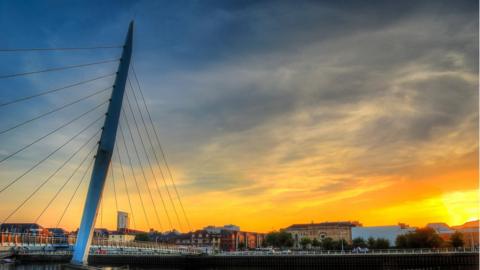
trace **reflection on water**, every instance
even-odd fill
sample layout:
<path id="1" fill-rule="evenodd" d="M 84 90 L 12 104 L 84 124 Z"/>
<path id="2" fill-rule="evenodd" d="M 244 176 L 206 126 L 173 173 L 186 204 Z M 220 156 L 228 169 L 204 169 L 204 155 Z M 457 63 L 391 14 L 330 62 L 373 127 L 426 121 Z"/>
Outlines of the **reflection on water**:
<path id="1" fill-rule="evenodd" d="M 134 270 L 149 270 L 153 269 L 166 270 L 281 270 L 279 269 L 286 270 L 286 269 L 293 270 L 311 270 L 315 269 L 328 270 L 337 270 L 343 268 L 340 266 L 330 268 L 320 267 L 304 268 L 306 267 L 298 267 L 292 268 L 291 266 L 287 267 L 244 267 L 210 267 L 204 268 L 192 267 L 182 268 L 184 267 L 177 268 L 154 266 L 146 268 L 133 266 L 127 267 L 107 267 L 103 266 L 96 269 L 109 270 L 127 270 L 125 269 Z M 65 269 L 61 266 L 64 264 L 52 263 L 46 263 L 42 264 L 38 263 L 29 264 L 11 263 L 0 263 L 0 270 L 60 270 Z M 467 266 L 443 266 L 441 267 L 437 266 L 432 268 L 415 268 L 415 270 L 428 270 L 432 269 L 441 270 L 460 270 L 479 269 L 475 267 L 471 268 Z M 382 269 L 382 266 L 374 266 L 370 269 Z M 348 270 L 353 268 L 347 267 Z"/>
<path id="2" fill-rule="evenodd" d="M 154 269 L 165 270 L 264 270 L 269 269 L 267 270 L 281 269 L 277 267 L 274 268 L 267 267 L 206 267 L 208 268 L 189 267 L 185 268 L 181 267 L 176 268 L 156 266 L 148 267 L 139 267 L 133 266 L 125 267 L 115 267 L 103 266 L 98 269 L 107 270 L 123 270 L 127 269 L 132 270 L 150 270 Z M 62 264 L 54 263 L 46 263 L 42 264 L 38 263 L 32 264 L 8 263 L 9 264 L 3 263 L 5 264 L 0 263 L 0 270 L 57 270 L 62 270 Z M 282 269 L 303 270 L 306 268 L 302 267 L 296 268 L 289 267 L 287 268 L 280 268 Z M 322 266 L 322 270 L 330 270 L 323 267 Z M 314 267 L 310 269 L 315 269 Z"/>
<path id="3" fill-rule="evenodd" d="M 165 270 L 264 270 L 269 269 L 267 270 L 279 269 L 278 267 L 274 268 L 256 267 L 227 267 L 224 268 L 220 267 L 214 267 L 200 268 L 196 267 L 194 268 L 190 267 L 186 268 L 176 268 L 156 266 L 148 267 L 147 268 L 143 267 L 129 266 L 131 267 L 107 267 L 103 266 L 98 268 L 104 270 L 127 270 L 125 269 L 134 270 L 150 270 L 154 269 Z M 38 264 L 40 263 L 30 264 L 21 264 L 17 263 L 1 264 L 0 262 L 0 270 L 55 270 L 62 270 L 62 264 L 52 263 Z M 297 270 L 305 269 L 304 267 L 294 268 L 288 267 L 288 269 Z M 322 268 L 322 270 L 328 270 L 330 269 Z"/>

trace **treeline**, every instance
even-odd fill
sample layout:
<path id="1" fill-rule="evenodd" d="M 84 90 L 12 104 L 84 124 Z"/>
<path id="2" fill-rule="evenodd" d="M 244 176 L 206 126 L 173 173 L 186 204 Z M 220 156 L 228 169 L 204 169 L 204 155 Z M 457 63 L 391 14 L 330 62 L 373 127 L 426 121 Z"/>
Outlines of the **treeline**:
<path id="1" fill-rule="evenodd" d="M 280 248 L 286 248 L 293 247 L 294 243 L 294 241 L 291 234 L 285 231 L 281 231 L 277 232 L 278 231 L 274 231 L 267 234 L 263 243 L 264 246 L 270 246 Z"/>
<path id="2" fill-rule="evenodd" d="M 453 233 L 448 241 L 444 241 L 432 228 L 419 228 L 414 231 L 397 237 L 395 243 L 390 243 L 389 239 L 379 238 L 370 238 L 366 239 L 360 238 L 356 238 L 352 240 L 352 244 L 350 244 L 345 240 L 334 240 L 329 237 L 327 237 L 321 240 L 315 239 L 303 238 L 299 240 L 300 246 L 304 249 L 310 248 L 314 249 L 331 250 L 346 250 L 354 248 L 383 249 L 388 249 L 393 245 L 397 248 L 429 248 L 452 247 L 457 248 L 465 245 L 462 233 L 458 232 Z M 278 248 L 290 248 L 294 246 L 294 240 L 291 234 L 285 231 L 275 231 L 267 234 L 263 245 Z"/>
<path id="3" fill-rule="evenodd" d="M 386 249 L 390 248 L 390 244 L 391 245 L 389 240 L 384 238 L 375 238 L 371 237 L 366 240 L 362 238 L 356 238 L 352 240 L 352 247 L 355 248 L 359 248 L 378 249 Z"/>
<path id="4" fill-rule="evenodd" d="M 412 232 L 396 237 L 396 247 L 401 248 L 429 248 L 452 247 L 457 248 L 465 245 L 463 234 L 459 232 L 455 232 L 451 235 L 449 240 L 445 241 L 431 228 L 420 228 Z"/>
<path id="5" fill-rule="evenodd" d="M 336 250 L 347 249 L 351 247 L 346 240 L 334 240 L 330 237 L 326 237 L 320 241 L 316 239 L 302 238 L 299 244 L 304 248 L 315 248 L 327 250 Z M 294 246 L 294 240 L 291 234 L 285 231 L 275 231 L 267 234 L 263 243 L 264 246 L 269 246 L 279 248 L 290 248 Z"/>

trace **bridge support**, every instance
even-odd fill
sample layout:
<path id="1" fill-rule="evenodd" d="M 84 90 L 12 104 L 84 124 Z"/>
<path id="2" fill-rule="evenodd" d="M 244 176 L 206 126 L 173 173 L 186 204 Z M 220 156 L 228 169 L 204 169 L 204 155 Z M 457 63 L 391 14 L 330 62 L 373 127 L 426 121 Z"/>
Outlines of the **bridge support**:
<path id="1" fill-rule="evenodd" d="M 87 263 L 88 256 L 96 219 L 101 198 L 114 147 L 121 109 L 131 56 L 133 37 L 133 20 L 129 27 L 115 81 L 99 144 L 91 177 L 80 226 L 78 233 L 71 263 L 79 265 Z"/>

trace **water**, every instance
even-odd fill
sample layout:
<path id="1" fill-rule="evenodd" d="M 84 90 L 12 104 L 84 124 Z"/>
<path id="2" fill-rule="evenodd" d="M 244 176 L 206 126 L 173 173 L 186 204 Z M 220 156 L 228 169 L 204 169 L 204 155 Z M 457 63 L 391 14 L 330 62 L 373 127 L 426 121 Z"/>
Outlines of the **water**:
<path id="1" fill-rule="evenodd" d="M 334 267 L 330 268 L 320 267 L 322 268 L 316 267 L 312 268 L 298 267 L 293 268 L 291 267 L 284 268 L 274 267 L 216 267 L 199 268 L 197 267 L 177 268 L 163 268 L 159 266 L 153 266 L 148 268 L 131 266 L 127 268 L 127 267 L 108 267 L 103 266 L 98 269 L 107 270 L 123 270 L 127 269 L 142 270 L 149 270 L 153 269 L 166 270 L 268 270 L 279 269 L 302 270 L 309 269 L 311 270 L 316 269 L 327 270 L 336 269 L 334 270 L 343 269 L 340 267 Z M 0 270 L 62 270 L 62 264 L 56 263 L 31 263 L 27 264 L 13 263 L 5 264 L 0 264 Z M 466 267 L 453 266 L 449 267 L 415 268 L 415 270 L 429 270 L 433 269 L 440 270 L 447 270 L 460 269 L 464 270 L 477 269 L 476 267 Z M 383 269 L 379 266 L 375 266 L 370 269 Z"/>
<path id="2" fill-rule="evenodd" d="M 131 266 L 127 269 L 133 270 L 150 270 L 154 269 L 165 270 L 266 270 L 281 269 L 277 267 L 273 268 L 257 267 L 213 267 L 201 268 L 195 267 L 181 268 L 161 267 L 157 266 L 147 267 L 139 267 Z M 0 270 L 58 270 L 62 270 L 62 264 L 12 264 L 0 264 Z M 103 270 L 124 270 L 128 268 L 124 267 L 104 267 L 98 267 Z M 300 270 L 304 270 L 304 267 L 300 267 L 294 268 L 289 267 L 287 268 L 281 268 L 283 269 Z M 322 268 L 322 270 L 328 270 L 330 269 Z M 311 268 L 314 269 L 319 269 L 317 268 Z"/>
<path id="3" fill-rule="evenodd" d="M 277 267 L 273 268 L 257 267 L 213 267 L 201 268 L 195 267 L 181 268 L 162 267 L 158 266 L 146 267 L 139 267 L 131 266 L 127 269 L 134 270 L 150 270 L 154 269 L 165 270 L 266 270 L 281 269 Z M 9 263 L 11 264 L 0 264 L 0 270 L 59 270 L 63 270 L 62 267 L 63 264 L 53 263 L 48 263 L 42 264 L 36 263 L 30 264 Z M 124 267 L 115 267 L 103 266 L 99 269 L 106 270 L 124 270 L 128 268 Z M 302 270 L 306 268 L 302 267 L 294 268 L 289 267 L 287 268 L 281 268 L 283 269 Z M 328 270 L 330 269 L 322 268 L 322 270 Z"/>

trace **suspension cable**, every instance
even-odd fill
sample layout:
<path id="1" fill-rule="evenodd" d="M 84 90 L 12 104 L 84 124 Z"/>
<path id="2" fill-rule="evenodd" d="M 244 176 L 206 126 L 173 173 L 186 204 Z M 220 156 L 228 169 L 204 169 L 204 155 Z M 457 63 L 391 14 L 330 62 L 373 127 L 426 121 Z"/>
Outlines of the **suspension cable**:
<path id="1" fill-rule="evenodd" d="M 142 196 L 141 197 L 141 192 L 135 175 L 131 159 L 126 143 L 126 140 L 123 129 L 120 123 L 118 127 L 120 131 L 120 136 L 121 134 L 123 144 L 128 158 L 127 158 L 135 184 L 136 188 L 140 198 L 141 204 L 145 217 L 145 219 L 149 228 L 150 228 L 150 224 L 147 213 L 146 212 Z"/>
<path id="2" fill-rule="evenodd" d="M 109 102 L 108 100 L 94 107 L 83 113 L 71 120 L 65 123 L 59 127 L 52 131 L 44 135 L 30 143 L 18 150 L 12 153 L 1 159 L 0 160 L 0 164 L 19 153 L 45 138 L 53 134 L 59 130 L 67 126 L 86 115 L 91 112 L 95 110 L 105 104 Z"/>
<path id="3" fill-rule="evenodd" d="M 69 201 L 65 207 L 55 227 L 58 228 L 65 214 L 70 206 L 70 205 L 78 190 L 83 181 L 86 179 L 87 172 L 90 171 L 90 170 L 94 163 L 95 159 L 93 158 L 90 163 L 90 164 L 84 172 L 79 183 L 77 185 L 74 191 L 74 192 L 70 198 Z"/>
<path id="4" fill-rule="evenodd" d="M 98 121 L 103 118 L 103 114 L 102 116 L 98 118 L 94 121 L 88 125 L 78 133 L 73 136 L 52 152 L 50 153 L 31 167 L 25 171 L 0 190 L 0 194 L 26 175 L 41 164 L 50 157 L 57 152 L 74 139 Z"/>
<path id="5" fill-rule="evenodd" d="M 103 228 L 103 216 L 104 212 L 103 207 L 103 193 L 102 196 L 100 198 L 100 227 Z"/>
<path id="6" fill-rule="evenodd" d="M 103 46 L 83 47 L 68 47 L 48 48 L 4 48 L 0 49 L 0 52 L 20 52 L 39 51 L 66 51 L 81 50 L 85 50 L 106 49 L 110 49 L 123 48 L 123 46 L 121 45 L 111 45 L 107 46 Z"/>
<path id="7" fill-rule="evenodd" d="M 133 226 L 134 224 L 134 229 L 136 229 L 136 226 L 134 214 L 129 193 L 125 175 L 123 166 L 119 151 L 117 146 L 117 148 L 115 148 L 120 166 L 121 168 L 122 176 L 125 187 L 125 188 L 127 195 L 129 206 L 132 216 Z"/>
<path id="8" fill-rule="evenodd" d="M 149 121 L 151 125 L 151 128 L 154 132 L 156 141 L 158 145 L 163 158 L 164 163 L 168 173 L 175 192 L 179 201 L 181 208 L 188 226 L 190 231 L 192 231 L 191 225 L 182 202 L 181 197 L 176 186 L 174 179 L 167 161 L 166 155 L 164 151 L 161 143 L 159 137 L 158 132 L 155 126 L 150 113 L 141 87 L 135 71 L 134 64 L 132 61 L 132 72 L 134 76 L 136 82 L 138 86 L 138 89 L 143 101 L 148 117 Z"/>
<path id="9" fill-rule="evenodd" d="M 40 92 L 39 93 L 9 101 L 8 102 L 0 103 L 0 107 L 6 106 L 9 105 L 27 100 L 37 97 L 56 92 L 67 89 L 69 89 L 76 86 L 88 83 L 94 81 L 112 76 L 116 74 L 116 72 L 105 75 L 86 80 L 71 84 L 53 89 Z"/>
<path id="10" fill-rule="evenodd" d="M 61 170 L 65 167 L 65 165 L 69 163 L 71 159 L 77 155 L 93 138 L 97 136 L 100 130 L 99 130 L 92 136 L 82 145 L 67 159 L 51 174 L 31 193 L 30 194 L 27 198 L 4 219 L 2 223 L 4 223 L 26 204 L 42 187 L 46 184 Z"/>
<path id="11" fill-rule="evenodd" d="M 42 216 L 51 205 L 53 202 L 71 180 L 76 173 L 83 165 L 87 159 L 92 153 L 96 148 L 97 144 L 95 144 L 87 154 L 81 162 L 67 179 L 64 183 L 57 191 L 53 197 L 47 204 L 43 210 L 40 213 L 35 220 L 34 223 L 37 223 Z M 94 136 L 89 140 L 89 141 L 94 138 Z M 99 133 L 97 131 L 97 133 L 95 135 Z"/>
<path id="12" fill-rule="evenodd" d="M 160 221 L 159 215 L 150 188 L 148 184 L 148 182 L 139 153 L 132 133 L 128 119 L 128 118 L 125 112 L 122 107 L 122 111 L 124 115 L 125 122 L 127 126 L 127 129 L 131 138 L 134 147 L 134 151 L 138 160 L 146 187 L 150 197 L 156 216 L 158 222 L 161 228 L 162 227 L 163 227 Z M 168 213 L 162 198 L 162 203 L 165 209 L 165 212 L 168 220 L 171 226 L 172 227 L 173 227 Z M 128 98 L 127 101 L 128 103 Z"/>
<path id="13" fill-rule="evenodd" d="M 142 138 L 135 115 L 128 97 L 127 93 L 125 93 L 125 96 L 126 102 L 133 118 L 133 121 L 135 125 L 136 129 L 137 132 L 140 139 L 143 150 L 147 159 L 147 162 L 149 166 L 151 172 L 153 176 L 157 191 L 160 197 L 162 204 L 163 207 L 169 221 L 170 225 L 173 230 L 173 224 L 171 223 L 166 204 L 162 195 L 158 184 L 156 175 L 155 174 L 149 157 L 146 149 L 145 144 Z M 181 227 L 181 224 L 178 225 Z M 131 88 L 131 83 L 130 86 Z M 128 126 L 128 121 L 127 124 Z M 132 139 L 133 141 L 133 136 Z"/>
<path id="14" fill-rule="evenodd" d="M 132 107 L 128 97 L 127 92 L 125 96 L 127 101 L 128 106 L 132 114 L 137 131 L 141 140 L 142 145 L 145 152 L 152 175 L 154 175 L 155 183 L 157 187 L 157 190 L 161 198 L 164 205 L 163 198 L 160 192 L 160 189 L 157 182 L 157 177 L 155 176 L 152 164 L 148 155 L 146 147 L 141 135 L 139 129 Z M 173 208 L 173 210 L 181 230 L 183 230 L 182 222 L 181 222 L 174 202 L 170 192 L 163 173 L 159 162 L 157 156 L 155 155 L 155 151 L 153 151 L 158 167 L 160 171 L 163 182 L 163 185 L 167 192 L 168 197 Z M 147 139 L 152 150 L 153 150 L 153 144 L 145 122 L 143 115 L 141 110 L 133 87 L 129 78 L 127 78 L 131 91 L 133 94 L 133 98 L 135 101 L 137 110 L 140 115 L 141 120 L 146 134 L 147 134 Z"/>
<path id="15" fill-rule="evenodd" d="M 4 75 L 0 75 L 0 79 L 3 79 L 16 77 L 29 75 L 41 73 L 57 71 L 70 69 L 89 66 L 97 65 L 119 61 L 120 59 L 116 58 L 118 59 L 113 59 L 94 62 L 82 64 L 72 65 L 60 67 L 51 68 L 40 70 L 25 72 L 10 74 Z"/>
<path id="16" fill-rule="evenodd" d="M 117 195 L 115 182 L 115 178 L 113 168 L 113 163 L 111 163 L 110 170 L 109 169 L 112 181 L 114 194 L 115 202 L 116 213 L 118 214 L 118 209 L 119 211 L 118 204 Z"/>
<path id="17" fill-rule="evenodd" d="M 0 135 L 1 135 L 15 129 L 24 125 L 30 123 L 43 117 L 59 111 L 66 108 L 85 100 L 92 97 L 102 93 L 112 88 L 112 86 L 109 86 L 109 87 L 102 89 L 83 97 L 78 99 L 74 101 L 61 106 L 47 112 L 41 114 L 30 119 L 13 126 L 4 130 L 0 131 Z"/>

